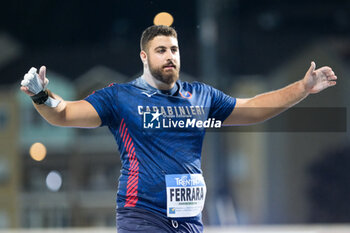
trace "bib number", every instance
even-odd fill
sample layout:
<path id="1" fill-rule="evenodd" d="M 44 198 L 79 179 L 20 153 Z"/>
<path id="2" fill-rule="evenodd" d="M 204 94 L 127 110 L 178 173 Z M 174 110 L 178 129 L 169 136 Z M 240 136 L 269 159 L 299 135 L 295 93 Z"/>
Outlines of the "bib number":
<path id="1" fill-rule="evenodd" d="M 205 201 L 206 191 L 206 187 L 203 176 L 200 174 L 175 174 L 171 175 L 166 175 L 167 203 L 167 216 L 172 218 L 187 217 L 193 217 L 199 215 L 203 209 Z"/>

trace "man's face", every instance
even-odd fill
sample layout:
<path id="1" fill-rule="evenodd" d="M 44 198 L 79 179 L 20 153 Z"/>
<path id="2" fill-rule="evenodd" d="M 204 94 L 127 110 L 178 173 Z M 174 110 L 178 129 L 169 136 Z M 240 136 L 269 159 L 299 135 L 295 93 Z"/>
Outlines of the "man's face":
<path id="1" fill-rule="evenodd" d="M 177 39 L 173 37 L 169 36 L 157 36 L 148 43 L 147 62 L 148 60 L 149 69 L 152 76 L 163 83 L 170 84 L 178 80 L 180 69 L 180 57 Z"/>

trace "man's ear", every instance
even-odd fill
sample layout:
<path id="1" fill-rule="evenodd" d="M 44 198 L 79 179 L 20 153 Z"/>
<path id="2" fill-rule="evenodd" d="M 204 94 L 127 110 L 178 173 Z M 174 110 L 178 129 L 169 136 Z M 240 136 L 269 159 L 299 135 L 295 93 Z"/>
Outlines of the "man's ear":
<path id="1" fill-rule="evenodd" d="M 143 64 L 146 64 L 147 62 L 147 53 L 143 50 L 141 50 L 140 55 L 141 61 L 142 59 Z"/>

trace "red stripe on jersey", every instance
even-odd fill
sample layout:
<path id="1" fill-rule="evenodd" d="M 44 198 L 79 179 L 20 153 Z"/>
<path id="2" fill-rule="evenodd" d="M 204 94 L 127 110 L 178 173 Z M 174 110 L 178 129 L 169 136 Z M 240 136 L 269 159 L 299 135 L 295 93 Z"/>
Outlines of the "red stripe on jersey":
<path id="1" fill-rule="evenodd" d="M 135 148 L 133 147 L 134 143 L 132 141 L 129 146 L 128 144 L 128 152 L 130 152 L 130 149 Z M 132 155 L 132 152 L 131 153 Z"/>
<path id="2" fill-rule="evenodd" d="M 127 187 L 129 190 L 133 190 L 133 186 L 134 188 L 138 183 L 138 179 L 136 179 L 137 175 L 136 177 L 136 173 L 134 177 L 133 178 L 135 179 L 130 179 L 130 182 L 127 186 Z"/>
<path id="3" fill-rule="evenodd" d="M 120 125 L 119 129 L 119 133 L 121 133 L 121 129 L 123 124 L 124 124 L 124 118 L 123 118 Z"/>
<path id="4" fill-rule="evenodd" d="M 125 138 L 127 134 L 128 130 L 127 126 L 126 129 L 124 133 L 123 140 L 122 138 L 123 142 L 125 142 Z M 125 146 L 125 145 L 124 144 L 124 146 Z"/>
<path id="5" fill-rule="evenodd" d="M 122 137 L 123 137 L 126 126 L 124 122 L 122 129 L 121 136 Z"/>
<path id="6" fill-rule="evenodd" d="M 129 138 L 129 137 L 129 133 L 126 141 L 126 146 L 127 144 L 126 149 L 126 150 L 129 154 L 130 145 L 134 143 L 131 142 L 131 137 Z M 128 138 L 130 139 L 128 141 Z"/>
<path id="7" fill-rule="evenodd" d="M 139 164 L 137 160 L 135 159 L 133 159 L 130 165 L 130 168 L 133 169 L 139 166 Z"/>
<path id="8" fill-rule="evenodd" d="M 128 153 L 129 167 L 126 195 L 126 202 L 124 206 L 125 207 L 135 207 L 138 200 L 138 191 L 139 169 L 139 162 L 136 156 L 134 144 L 132 138 L 128 132 L 128 128 L 127 128 L 123 118 L 121 122 L 121 124 L 119 128 L 120 137 L 122 141 L 124 148 L 126 148 L 126 152 Z"/>

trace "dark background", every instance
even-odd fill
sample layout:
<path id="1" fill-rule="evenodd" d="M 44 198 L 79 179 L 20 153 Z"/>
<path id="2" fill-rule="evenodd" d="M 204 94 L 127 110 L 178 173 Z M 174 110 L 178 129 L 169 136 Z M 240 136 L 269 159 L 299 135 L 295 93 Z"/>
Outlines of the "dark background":
<path id="1" fill-rule="evenodd" d="M 309 106 L 323 107 L 323 103 L 329 107 L 337 106 L 346 111 L 348 91 L 345 84 L 350 55 L 350 1 L 334 0 L 255 1 L 251 0 L 143 1 L 130 0 L 126 1 L 102 1 L 15 0 L 1 2 L 0 35 L 6 34 L 20 46 L 20 54 L 8 62 L 0 63 L 0 87 L 18 87 L 24 75 L 30 68 L 44 66 L 72 82 L 72 86 L 77 85 L 74 81 L 92 68 L 100 65 L 127 76 L 130 80 L 142 72 L 142 66 L 139 56 L 139 40 L 144 29 L 152 25 L 154 16 L 161 11 L 169 12 L 174 18 L 174 26 L 178 33 L 181 56 L 181 67 L 183 72 L 222 90 L 232 92 L 232 84 L 247 80 L 245 76 L 255 77 L 249 88 L 240 86 L 240 90 L 248 95 L 250 90 L 260 91 L 264 88 L 270 90 L 273 84 L 280 87 L 294 81 L 308 69 L 309 57 L 300 59 L 300 53 L 317 44 L 316 51 L 326 51 L 319 56 L 309 53 L 317 59 L 328 59 L 337 64 L 343 74 L 336 87 L 312 98 Z M 304 133 L 305 127 L 300 131 L 276 130 L 282 134 L 269 134 L 265 137 L 257 138 L 252 134 L 247 138 L 232 131 L 222 136 L 208 135 L 213 141 L 205 143 L 203 161 L 211 190 L 203 216 L 205 224 L 212 225 L 281 223 L 338 223 L 350 222 L 350 207 L 347 200 L 349 196 L 350 153 L 345 121 L 343 129 L 329 137 L 321 132 L 309 130 L 310 134 Z M 50 155 L 46 163 L 37 164 L 28 157 L 28 145 L 18 145 L 23 165 L 23 190 L 27 191 L 26 186 L 29 181 L 39 179 L 36 175 L 26 176 L 36 168 L 44 174 L 50 169 L 62 170 L 68 182 L 74 181 L 72 187 L 64 187 L 62 191 L 82 191 L 87 185 L 89 176 L 93 177 L 97 161 L 101 162 L 101 170 L 110 178 L 109 183 L 115 190 L 115 168 L 119 170 L 115 147 L 89 152 L 88 145 L 84 140 L 95 134 L 100 141 L 92 140 L 91 148 L 95 147 L 93 143 L 103 145 L 105 132 L 96 130 L 91 132 L 79 128 L 75 133 L 73 151 L 48 146 Z M 91 213 L 72 205 L 65 216 L 69 220 L 58 226 L 92 226 L 100 224 L 89 220 L 102 215 L 97 212 Z M 49 128 L 47 123 L 32 108 L 24 103 L 14 115 L 18 115 L 35 127 L 43 125 L 51 135 L 59 135 L 62 128 Z M 216 22 L 217 39 L 213 47 L 208 48 L 203 45 L 207 38 L 201 39 L 203 29 L 209 26 L 203 22 L 203 17 L 209 17 Z M 225 201 L 224 209 L 231 213 L 236 212 L 236 219 L 227 214 L 227 222 L 217 219 L 218 211 L 214 207 L 221 194 L 223 200 L 232 200 L 232 212 Z M 271 74 L 285 65 L 290 65 L 283 71 L 288 71 L 277 85 Z M 333 136 L 338 139 L 326 150 L 315 150 L 325 141 L 331 141 Z M 33 227 L 26 219 L 32 212 L 23 211 L 20 226 Z M 27 125 L 21 123 L 13 134 L 15 139 L 23 127 Z M 114 226 L 114 215 L 109 215 L 106 225 Z M 83 88 L 84 92 L 99 82 L 94 81 Z M 253 198 L 261 195 L 255 191 L 267 192 L 261 194 L 262 198 L 255 202 Z M 326 46 L 335 39 L 336 49 Z M 255 180 L 264 181 L 265 186 L 258 184 L 251 185 Z M 277 118 L 278 128 L 283 124 L 283 118 Z M 302 64 L 291 64 L 297 56 Z M 90 153 L 94 155 L 90 162 L 85 155 Z M 55 227 L 54 223 L 35 226 Z M 262 173 L 250 173 L 261 167 Z M 335 51 L 336 56 L 328 55 L 327 51 Z M 263 210 L 260 215 L 255 213 L 257 209 Z M 255 209 L 248 209 L 256 204 L 260 205 Z M 290 121 L 298 126 L 304 126 L 295 121 Z M 253 148 L 263 145 L 260 151 Z M 262 132 L 268 131 L 263 124 Z M 43 210 L 41 216 L 47 216 Z M 301 134 L 290 134 L 297 131 Z M 27 140 L 38 140 L 34 137 Z M 101 82 L 107 81 L 101 77 Z M 324 113 L 323 119 L 328 119 Z M 85 92 L 77 95 L 84 96 Z"/>
<path id="2" fill-rule="evenodd" d="M 99 64 L 115 69 L 126 75 L 133 76 L 142 70 L 141 63 L 139 59 L 139 41 L 142 31 L 147 27 L 153 24 L 153 18 L 158 12 L 165 11 L 171 13 L 175 20 L 173 26 L 178 30 L 183 71 L 201 79 L 199 70 L 200 66 L 198 59 L 199 53 L 198 36 L 201 25 L 198 19 L 198 11 L 203 1 L 138 1 L 134 0 L 124 1 L 55 1 L 36 0 L 34 1 L 7 1 L 2 3 L 2 13 L 0 17 L 0 30 L 8 33 L 23 45 L 24 51 L 23 56 L 0 70 L 2 74 L 1 83 L 9 83 L 18 82 L 29 66 L 38 66 L 44 64 L 70 78 L 74 79 L 91 66 Z M 297 53 L 303 47 L 322 37 L 343 36 L 349 35 L 350 27 L 349 19 L 350 5 L 349 1 L 335 1 L 329 0 L 313 1 L 309 0 L 299 1 L 230 1 L 226 0 L 215 3 L 217 10 L 215 17 L 218 23 L 218 37 L 217 48 L 219 68 L 223 74 L 230 75 L 255 74 L 267 74 L 270 70 L 286 61 Z"/>

